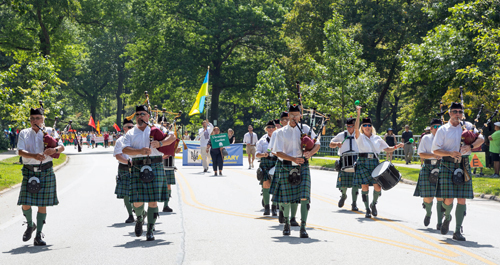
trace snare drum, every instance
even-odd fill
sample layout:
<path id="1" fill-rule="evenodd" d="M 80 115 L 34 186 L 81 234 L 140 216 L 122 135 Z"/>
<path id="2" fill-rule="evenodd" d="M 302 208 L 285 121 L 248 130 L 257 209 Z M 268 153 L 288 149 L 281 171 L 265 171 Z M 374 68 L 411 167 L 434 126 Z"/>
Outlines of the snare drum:
<path id="1" fill-rule="evenodd" d="M 175 161 L 174 156 L 169 156 L 168 158 L 164 159 L 163 160 L 164 170 L 174 170 L 175 168 Z"/>
<path id="2" fill-rule="evenodd" d="M 352 173 L 356 172 L 355 171 L 355 165 L 358 157 L 358 153 L 352 152 L 345 152 L 342 154 L 341 161 L 341 167 L 342 165 L 341 171 Z"/>
<path id="3" fill-rule="evenodd" d="M 384 190 L 389 190 L 398 184 L 401 179 L 401 175 L 399 172 L 392 163 L 388 161 L 384 161 L 377 166 L 372 173 L 372 176 L 382 188 Z"/>

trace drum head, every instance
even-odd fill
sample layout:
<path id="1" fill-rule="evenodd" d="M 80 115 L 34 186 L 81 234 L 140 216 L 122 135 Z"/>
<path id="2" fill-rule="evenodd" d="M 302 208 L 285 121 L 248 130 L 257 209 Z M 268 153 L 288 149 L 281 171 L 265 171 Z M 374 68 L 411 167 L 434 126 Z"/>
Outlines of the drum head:
<path id="1" fill-rule="evenodd" d="M 381 174 L 387 170 L 391 163 L 389 161 L 385 161 L 381 163 L 373 170 L 372 174 L 372 178 L 376 178 L 381 175 Z"/>

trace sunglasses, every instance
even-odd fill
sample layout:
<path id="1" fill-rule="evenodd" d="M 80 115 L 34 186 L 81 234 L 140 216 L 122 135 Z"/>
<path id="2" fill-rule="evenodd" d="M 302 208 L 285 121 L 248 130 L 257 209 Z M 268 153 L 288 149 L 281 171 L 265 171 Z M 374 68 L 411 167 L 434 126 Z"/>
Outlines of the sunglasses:
<path id="1" fill-rule="evenodd" d="M 364 124 L 361 126 L 366 127 L 372 127 L 372 125 L 370 124 Z"/>
<path id="2" fill-rule="evenodd" d="M 434 125 L 433 128 L 436 129 L 440 128 L 442 125 Z"/>
<path id="3" fill-rule="evenodd" d="M 136 116 L 141 116 L 142 117 L 147 115 L 147 113 L 136 113 Z"/>
<path id="4" fill-rule="evenodd" d="M 290 120 L 288 118 L 284 118 L 280 120 L 283 122 L 287 122 Z"/>
<path id="5" fill-rule="evenodd" d="M 265 128 L 270 129 L 274 129 L 276 127 L 274 126 L 268 126 Z"/>
<path id="6" fill-rule="evenodd" d="M 41 120 L 44 118 L 40 117 L 30 117 L 30 121 L 33 121 L 38 120 L 36 121 Z"/>
<path id="7" fill-rule="evenodd" d="M 126 128 L 131 129 L 135 126 L 126 126 Z"/>
<path id="8" fill-rule="evenodd" d="M 298 119 L 300 116 L 300 114 L 296 115 L 289 114 L 289 118 L 293 119 L 293 118 L 297 117 Z"/>
<path id="9" fill-rule="evenodd" d="M 452 110 L 451 113 L 456 114 L 462 114 L 465 112 L 461 110 Z"/>
<path id="10" fill-rule="evenodd" d="M 353 128 L 355 126 L 353 125 L 347 125 L 347 128 Z"/>

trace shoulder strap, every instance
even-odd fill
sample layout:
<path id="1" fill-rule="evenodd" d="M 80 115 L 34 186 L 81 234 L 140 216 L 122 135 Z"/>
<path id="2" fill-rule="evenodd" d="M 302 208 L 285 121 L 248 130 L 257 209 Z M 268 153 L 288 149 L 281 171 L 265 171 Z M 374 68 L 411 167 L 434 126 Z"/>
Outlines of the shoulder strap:
<path id="1" fill-rule="evenodd" d="M 378 155 L 375 148 L 374 147 L 372 142 L 366 135 L 364 136 L 368 138 L 368 142 L 371 148 L 377 159 L 378 161 Z"/>

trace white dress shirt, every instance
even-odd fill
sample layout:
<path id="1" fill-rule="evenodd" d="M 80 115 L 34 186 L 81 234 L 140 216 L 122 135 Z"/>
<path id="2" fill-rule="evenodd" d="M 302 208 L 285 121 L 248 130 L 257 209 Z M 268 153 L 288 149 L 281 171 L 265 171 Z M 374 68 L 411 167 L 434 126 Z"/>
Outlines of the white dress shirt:
<path id="1" fill-rule="evenodd" d="M 419 154 L 422 153 L 427 153 L 432 154 L 432 145 L 434 140 L 434 136 L 432 133 L 424 136 L 420 141 L 420 142 L 417 153 Z"/>
<path id="2" fill-rule="evenodd" d="M 203 128 L 199 129 L 198 137 L 200 141 L 200 147 L 205 147 L 207 146 L 209 141 L 210 141 L 210 136 L 214 128 L 214 126 L 210 123 L 209 123 L 206 130 Z"/>
<path id="3" fill-rule="evenodd" d="M 358 145 L 359 152 L 362 153 L 374 153 L 378 154 L 384 150 L 385 149 L 389 147 L 388 145 L 380 136 L 372 134 L 370 138 L 369 138 L 364 134 L 360 133 L 359 137 L 356 141 Z M 370 140 L 375 150 L 372 150 L 372 148 L 369 142 L 370 142 Z"/>
<path id="4" fill-rule="evenodd" d="M 436 133 L 432 146 L 432 151 L 441 150 L 452 152 L 455 151 L 460 152 L 461 142 L 461 137 L 463 130 L 461 125 L 453 126 L 449 121 L 448 123 L 440 127 Z M 470 122 L 465 122 L 465 127 L 472 130 L 473 126 Z M 462 155 L 470 155 L 471 153 L 470 151 L 466 153 L 462 153 Z M 484 139 L 484 135 L 479 135 L 479 138 Z M 474 128 L 474 132 L 478 134 L 478 130 Z"/>
<path id="5" fill-rule="evenodd" d="M 301 145 L 301 132 L 299 129 L 298 125 L 294 127 L 287 125 L 281 129 L 274 132 L 273 135 L 276 134 L 276 138 L 274 144 L 273 152 L 280 152 L 284 153 L 289 156 L 294 157 L 303 157 Z M 308 134 L 310 130 L 310 127 L 304 124 L 302 129 L 303 133 Z M 320 145 L 320 139 L 318 136 L 317 142 L 316 140 L 315 145 Z M 317 134 L 312 131 L 311 138 L 315 138 Z M 278 159 L 282 160 L 281 158 Z"/>
<path id="6" fill-rule="evenodd" d="M 141 149 L 145 147 L 150 147 L 150 141 L 149 137 L 150 135 L 151 129 L 148 125 L 144 131 L 141 130 L 136 126 L 128 131 L 123 138 L 123 149 L 126 147 L 130 147 L 136 149 Z M 156 148 L 151 148 L 151 152 L 150 156 L 163 156 L 163 153 L 159 152 Z M 131 155 L 130 157 L 134 158 L 141 157 L 147 157 L 147 155 L 140 154 L 142 155 Z"/>
<path id="7" fill-rule="evenodd" d="M 359 153 L 359 151 L 357 143 L 355 139 L 355 131 L 353 134 L 349 134 L 347 130 L 345 131 L 340 133 L 335 136 L 331 141 L 331 143 L 336 142 L 343 142 L 342 147 L 339 148 L 338 153 L 339 156 L 342 156 L 343 153 L 349 151 L 350 149 L 350 142 L 352 142 L 352 151 L 351 152 Z M 347 133 L 348 138 L 352 136 L 353 137 L 344 141 L 345 137 L 345 133 Z"/>
<path id="8" fill-rule="evenodd" d="M 257 141 L 259 140 L 257 134 L 254 132 L 252 132 L 252 138 L 249 131 L 244 136 L 243 143 L 246 144 L 256 145 Z"/>
<path id="9" fill-rule="evenodd" d="M 285 127 L 281 127 L 283 128 L 280 128 L 274 131 L 274 132 L 271 137 L 271 139 L 268 146 L 268 150 L 272 152 L 272 153 L 276 153 L 277 152 L 273 151 L 275 147 L 276 138 L 277 134 L 277 132 L 283 129 Z"/>
<path id="10" fill-rule="evenodd" d="M 129 156 L 128 155 L 123 153 L 123 141 L 124 137 L 122 137 L 116 141 L 113 154 L 114 158 L 117 155 L 121 154 L 125 159 L 129 160 Z M 119 161 L 120 164 L 125 164 L 123 163 Z"/>
<path id="11" fill-rule="evenodd" d="M 265 135 L 261 137 L 261 139 L 257 142 L 256 147 L 256 154 L 263 154 L 268 153 L 268 149 L 270 145 L 270 143 L 271 137 L 266 133 Z M 269 156 L 273 156 L 272 154 Z M 268 141 L 269 139 L 269 143 Z"/>
<path id="12" fill-rule="evenodd" d="M 32 128 L 27 128 L 29 129 L 24 129 L 19 133 L 17 147 L 17 153 L 19 156 L 19 150 L 23 150 L 32 154 L 43 154 L 45 147 L 43 141 L 44 134 L 40 129 L 37 134 Z M 23 164 L 30 165 L 39 165 L 40 161 L 35 159 L 23 157 Z M 53 133 L 56 137 L 53 138 L 60 138 L 56 131 L 49 127 L 46 128 L 46 130 L 49 135 Z M 44 160 L 41 162 L 44 164 L 53 160 L 53 158 L 46 155 Z M 62 140 L 58 140 L 58 145 L 63 145 Z"/>

